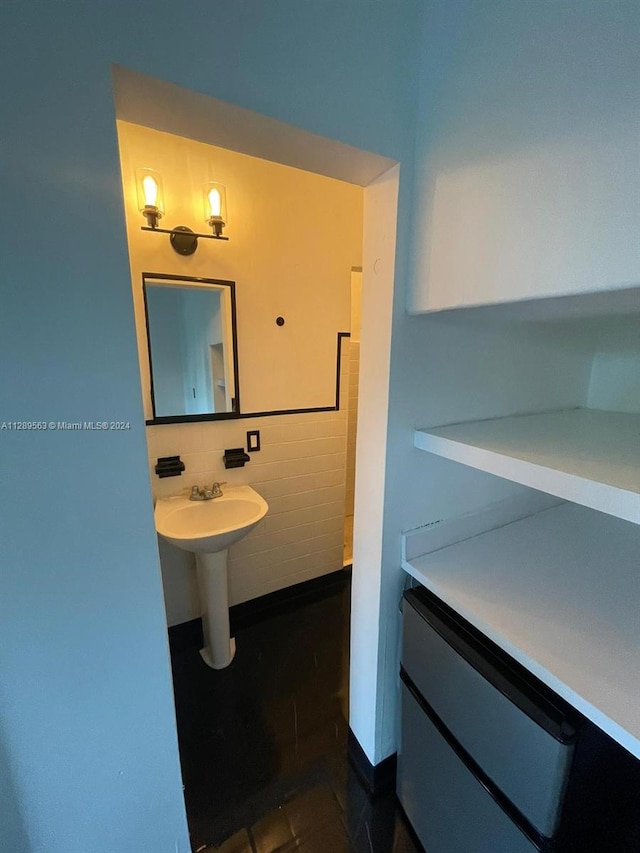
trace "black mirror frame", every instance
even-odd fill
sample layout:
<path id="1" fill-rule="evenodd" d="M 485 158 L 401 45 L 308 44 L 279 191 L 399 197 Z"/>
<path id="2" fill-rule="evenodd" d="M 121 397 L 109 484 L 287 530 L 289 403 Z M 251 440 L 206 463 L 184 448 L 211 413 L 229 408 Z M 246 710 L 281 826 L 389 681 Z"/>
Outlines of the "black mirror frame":
<path id="1" fill-rule="evenodd" d="M 234 281 L 188 276 L 142 272 L 142 283 L 149 364 L 149 373 L 150 391 L 153 414 L 153 418 L 145 421 L 146 425 L 182 423 L 236 419 L 241 418 L 238 354 L 235 285 Z M 231 316 L 233 349 L 233 361 L 235 380 L 235 410 L 231 412 L 190 415 L 156 416 L 153 380 L 153 369 L 146 286 L 147 279 L 182 282 L 195 282 L 229 287 L 230 291 Z"/>

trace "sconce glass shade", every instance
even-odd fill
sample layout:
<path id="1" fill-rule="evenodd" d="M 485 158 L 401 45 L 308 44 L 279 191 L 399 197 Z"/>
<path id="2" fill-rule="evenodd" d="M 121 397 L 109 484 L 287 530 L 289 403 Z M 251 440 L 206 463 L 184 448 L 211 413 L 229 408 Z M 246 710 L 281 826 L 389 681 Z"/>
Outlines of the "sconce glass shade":
<path id="1" fill-rule="evenodd" d="M 223 185 L 213 182 L 209 182 L 204 185 L 203 190 L 203 196 L 205 220 L 213 230 L 216 236 L 220 236 L 221 232 L 227 221 L 226 189 Z"/>
<path id="2" fill-rule="evenodd" d="M 161 218 L 164 212 L 164 198 L 162 180 L 161 174 L 151 169 L 146 168 L 136 169 L 136 183 L 138 207 L 148 221 L 150 227 L 155 228 L 159 219 Z"/>

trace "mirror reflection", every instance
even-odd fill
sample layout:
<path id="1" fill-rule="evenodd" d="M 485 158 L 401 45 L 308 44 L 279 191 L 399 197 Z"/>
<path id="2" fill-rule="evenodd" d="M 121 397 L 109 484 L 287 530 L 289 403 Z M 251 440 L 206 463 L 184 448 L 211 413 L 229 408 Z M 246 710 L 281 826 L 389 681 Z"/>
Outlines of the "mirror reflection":
<path id="1" fill-rule="evenodd" d="M 237 352 L 235 310 L 235 288 L 233 282 L 207 279 L 144 274 L 143 281 L 151 377 L 151 393 L 154 419 L 201 416 L 205 419 L 236 417 L 240 412 L 237 372 Z"/>

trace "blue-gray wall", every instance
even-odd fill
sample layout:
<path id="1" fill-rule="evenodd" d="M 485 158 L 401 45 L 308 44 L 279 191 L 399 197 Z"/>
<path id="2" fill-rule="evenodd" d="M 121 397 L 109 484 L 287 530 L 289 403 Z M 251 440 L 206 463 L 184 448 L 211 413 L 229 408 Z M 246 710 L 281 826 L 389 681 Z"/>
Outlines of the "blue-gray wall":
<path id="1" fill-rule="evenodd" d="M 519 396 L 523 370 L 539 392 L 535 406 L 578 405 L 581 365 L 575 364 L 575 376 L 555 376 L 553 352 L 564 349 L 564 339 L 529 331 L 525 337 L 404 315 L 406 270 L 428 240 L 430 183 L 437 164 L 479 163 L 487 152 L 511 150 L 567 131 L 587 141 L 610 128 L 612 141 L 637 104 L 637 3 L 563 0 L 375 0 L 193 0 L 182 7 L 159 2 L 16 2 L 4 2 L 0 28 L 1 130 L 0 279 L 1 421 L 130 420 L 133 429 L 124 432 L 0 431 L 2 501 L 0 595 L 0 803 L 12 816 L 0 823 L 0 849 L 54 853 L 188 850 L 182 799 L 160 581 L 148 483 L 109 66 L 112 61 L 401 161 L 383 552 L 385 565 L 366 567 L 382 590 L 380 611 L 368 615 L 381 622 L 378 677 L 370 699 L 376 710 L 371 758 L 377 762 L 394 749 L 400 530 L 453 510 L 462 511 L 488 495 L 486 479 L 411 450 L 412 427 L 464 416 L 488 417 L 531 402 L 531 394 Z M 415 243 L 409 252 L 414 141 L 418 170 Z M 512 234 L 504 248 L 517 257 L 520 245 Z M 495 396 L 476 391 L 490 375 Z M 614 161 L 593 171 L 615 175 Z M 412 263 L 415 284 L 420 284 L 421 263 Z M 468 387 L 474 411 L 459 391 Z"/>
<path id="2" fill-rule="evenodd" d="M 19 853 L 40 850 L 51 852 L 188 851 L 162 597 L 148 480 L 109 66 L 113 61 L 399 160 L 410 157 L 413 128 L 417 0 L 361 0 L 190 2 L 177 10 L 175 4 L 151 2 L 10 2 L 0 23 L 1 136 L 0 275 L 1 421 L 129 421 L 130 431 L 1 431 L 0 720 L 3 807 L 13 816 L 0 822 L 0 848 Z"/>

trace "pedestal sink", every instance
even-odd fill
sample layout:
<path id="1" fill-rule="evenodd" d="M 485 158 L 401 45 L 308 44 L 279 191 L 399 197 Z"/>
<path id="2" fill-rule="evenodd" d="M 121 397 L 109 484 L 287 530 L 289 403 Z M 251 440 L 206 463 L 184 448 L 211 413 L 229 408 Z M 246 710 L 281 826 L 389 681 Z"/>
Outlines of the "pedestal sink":
<path id="1" fill-rule="evenodd" d="M 155 506 L 155 523 L 157 532 L 170 543 L 182 549 L 195 553 L 201 602 L 204 608 L 203 629 L 205 646 L 201 651 L 202 659 L 213 669 L 223 669 L 231 663 L 235 653 L 235 640 L 230 637 L 227 566 L 227 549 L 250 532 L 268 512 L 268 503 L 248 485 L 224 487 L 222 496 L 210 500 L 194 501 L 184 496 L 158 499 Z"/>

